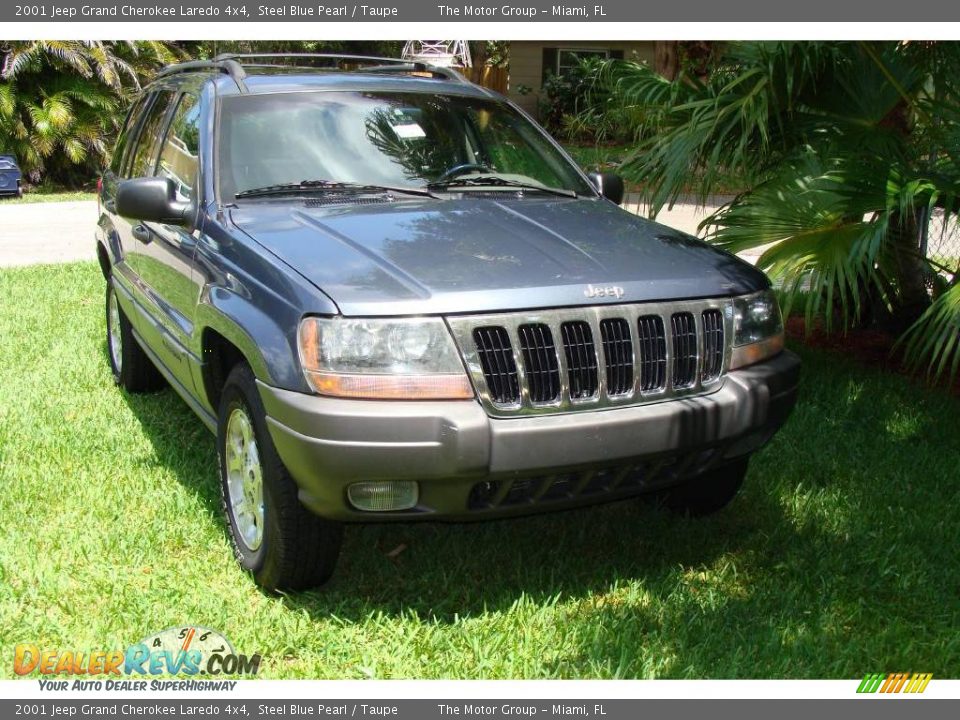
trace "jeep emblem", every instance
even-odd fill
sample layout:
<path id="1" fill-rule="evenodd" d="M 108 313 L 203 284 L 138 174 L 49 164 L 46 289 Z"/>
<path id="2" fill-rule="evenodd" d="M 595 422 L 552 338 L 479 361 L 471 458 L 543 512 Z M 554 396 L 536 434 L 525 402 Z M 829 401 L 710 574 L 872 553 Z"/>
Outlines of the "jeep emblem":
<path id="1" fill-rule="evenodd" d="M 590 298 L 614 297 L 618 299 L 622 298 L 625 292 L 622 287 L 614 285 L 600 287 L 588 284 L 584 292 L 585 297 Z"/>

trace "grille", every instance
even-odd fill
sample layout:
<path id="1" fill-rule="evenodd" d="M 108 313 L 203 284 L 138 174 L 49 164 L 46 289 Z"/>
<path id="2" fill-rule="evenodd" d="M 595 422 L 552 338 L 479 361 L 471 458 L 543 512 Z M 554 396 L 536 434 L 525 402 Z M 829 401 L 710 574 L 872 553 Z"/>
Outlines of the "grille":
<path id="1" fill-rule="evenodd" d="M 633 388 L 633 349 L 629 324 L 624 318 L 613 318 L 600 321 L 600 326 L 605 360 L 606 382 L 607 392 L 611 395 L 621 395 L 631 392 Z"/>
<path id="2" fill-rule="evenodd" d="M 671 320 L 671 336 L 673 351 L 673 386 L 681 388 L 690 386 L 696 381 L 698 356 L 697 349 L 697 336 L 695 320 L 692 313 L 685 312 L 672 315 Z"/>
<path id="3" fill-rule="evenodd" d="M 715 379 L 719 376 L 722 369 L 724 352 L 724 331 L 722 314 L 717 310 L 712 309 L 702 312 L 704 354 L 702 376 L 702 381 L 710 381 Z"/>
<path id="4" fill-rule="evenodd" d="M 525 374 L 531 401 L 537 403 L 548 403 L 559 399 L 561 385 L 557 355 L 551 330 L 547 325 L 540 323 L 523 325 L 518 328 L 518 332 Z"/>
<path id="5" fill-rule="evenodd" d="M 493 401 L 502 405 L 517 404 L 520 399 L 519 381 L 516 364 L 512 352 L 510 337 L 504 327 L 481 327 L 474 330 L 474 338 L 485 378 Z"/>
<path id="6" fill-rule="evenodd" d="M 470 316 L 452 316 L 447 319 L 482 402 L 490 415 L 497 417 L 576 411 L 662 401 L 715 391 L 721 385 L 732 316 L 731 300 L 697 300 L 650 304 L 614 305 Z"/>
<path id="7" fill-rule="evenodd" d="M 561 329 L 567 365 L 571 399 L 583 399 L 590 398 L 596 395 L 599 383 L 598 377 L 596 352 L 590 326 L 584 321 L 563 322 Z"/>
<path id="8" fill-rule="evenodd" d="M 665 389 L 667 371 L 666 340 L 662 317 L 654 315 L 646 315 L 638 319 L 639 342 L 641 359 L 640 368 L 640 387 L 643 392 L 651 392 Z"/>

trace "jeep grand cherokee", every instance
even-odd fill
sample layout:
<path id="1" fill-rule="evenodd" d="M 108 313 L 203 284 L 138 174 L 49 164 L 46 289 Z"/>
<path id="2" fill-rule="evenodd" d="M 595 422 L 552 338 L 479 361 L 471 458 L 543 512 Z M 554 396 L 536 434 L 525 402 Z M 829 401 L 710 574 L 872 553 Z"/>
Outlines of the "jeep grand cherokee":
<path id="1" fill-rule="evenodd" d="M 500 95 L 467 82 L 452 71 L 390 60 L 333 56 L 289 57 L 223 56 L 169 67 L 135 100 L 102 181 L 97 250 L 106 283 L 106 323 L 110 365 L 117 384 L 134 393 L 169 383 L 216 436 L 224 510 L 237 559 L 265 589 L 295 589 L 322 584 L 334 570 L 345 522 L 484 519 L 557 509 L 655 492 L 670 509 L 699 516 L 725 507 L 741 486 L 750 456 L 780 427 L 794 404 L 799 363 L 784 347 L 781 316 L 766 276 L 747 264 L 692 237 L 621 210 L 622 182 L 613 175 L 586 176 L 536 123 Z"/>

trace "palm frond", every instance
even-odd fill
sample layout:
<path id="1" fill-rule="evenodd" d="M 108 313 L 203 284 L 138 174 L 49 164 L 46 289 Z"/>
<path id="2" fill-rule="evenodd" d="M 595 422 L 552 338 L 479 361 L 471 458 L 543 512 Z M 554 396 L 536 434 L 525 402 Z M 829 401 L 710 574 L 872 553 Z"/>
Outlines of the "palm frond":
<path id="1" fill-rule="evenodd" d="M 936 299 L 933 303 L 909 329 L 903 338 L 907 360 L 915 370 L 926 365 L 928 375 L 936 380 L 945 374 L 951 378 L 956 378 L 960 372 L 960 284 L 955 284 Z"/>

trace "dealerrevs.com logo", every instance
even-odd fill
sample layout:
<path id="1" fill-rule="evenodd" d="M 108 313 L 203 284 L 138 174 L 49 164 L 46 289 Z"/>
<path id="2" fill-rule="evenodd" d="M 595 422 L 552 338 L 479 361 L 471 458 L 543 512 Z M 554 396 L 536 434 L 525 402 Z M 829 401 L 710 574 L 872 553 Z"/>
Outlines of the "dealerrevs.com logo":
<path id="1" fill-rule="evenodd" d="M 237 653 L 228 639 L 217 631 L 199 626 L 182 626 L 169 628 L 121 649 L 83 651 L 79 650 L 44 648 L 35 643 L 19 643 L 14 648 L 14 673 L 18 676 L 38 675 L 48 679 L 55 677 L 88 677 L 92 679 L 104 678 L 109 685 L 106 689 L 144 689 L 141 682 L 134 687 L 127 687 L 128 683 L 112 680 L 118 676 L 131 678 L 163 676 L 210 677 L 256 675 L 262 659 L 260 653 L 249 655 Z M 104 689 L 75 681 L 69 689 Z M 67 689 L 67 681 L 50 689 Z"/>

